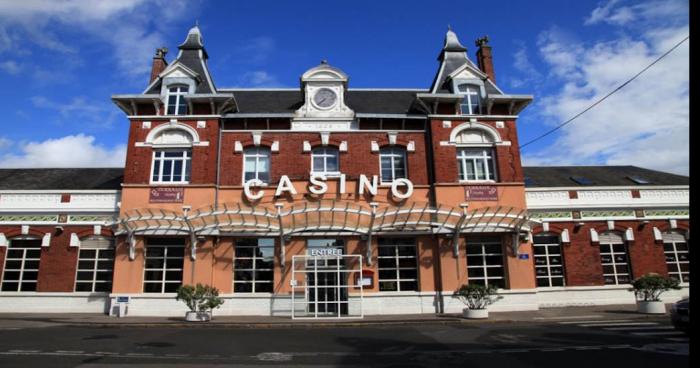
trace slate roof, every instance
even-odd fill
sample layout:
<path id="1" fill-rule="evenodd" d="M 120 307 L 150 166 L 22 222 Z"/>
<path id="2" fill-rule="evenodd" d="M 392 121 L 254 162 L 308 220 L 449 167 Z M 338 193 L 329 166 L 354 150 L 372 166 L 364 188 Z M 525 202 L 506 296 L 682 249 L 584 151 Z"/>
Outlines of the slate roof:
<path id="1" fill-rule="evenodd" d="M 0 190 L 120 190 L 123 179 L 124 168 L 22 168 L 18 169 L 0 169 Z"/>
<path id="2" fill-rule="evenodd" d="M 347 89 L 345 103 L 357 113 L 390 114 L 424 114 L 419 108 L 415 95 L 420 92 L 427 92 L 427 90 L 382 90 L 374 89 L 361 90 Z M 292 113 L 303 105 L 303 91 L 294 89 L 286 90 L 219 89 L 219 92 L 232 92 L 235 97 L 240 113 Z"/>
<path id="3" fill-rule="evenodd" d="M 526 187 L 580 187 L 614 186 L 672 185 L 689 185 L 689 177 L 632 166 L 540 166 L 536 167 L 523 167 L 526 180 Z M 591 185 L 582 185 L 573 180 L 572 177 L 582 177 L 592 181 Z M 649 182 L 649 184 L 640 184 L 633 181 L 630 177 L 639 177 Z"/>

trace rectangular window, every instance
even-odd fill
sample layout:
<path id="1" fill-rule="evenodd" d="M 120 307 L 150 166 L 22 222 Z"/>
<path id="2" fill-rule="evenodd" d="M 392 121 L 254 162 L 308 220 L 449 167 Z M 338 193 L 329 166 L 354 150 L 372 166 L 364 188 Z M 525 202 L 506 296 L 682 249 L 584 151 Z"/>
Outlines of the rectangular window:
<path id="1" fill-rule="evenodd" d="M 392 182 L 396 179 L 407 178 L 406 169 L 406 158 L 405 149 L 398 147 L 388 147 L 380 149 L 380 174 L 381 182 L 387 183 Z"/>
<path id="2" fill-rule="evenodd" d="M 191 150 L 188 149 L 184 150 L 158 150 L 153 152 L 152 179 L 152 183 L 180 183 L 184 184 L 189 183 L 191 171 Z"/>
<path id="3" fill-rule="evenodd" d="M 535 270 L 536 279 L 538 287 L 544 287 L 563 286 L 565 285 L 563 264 L 561 248 L 558 236 L 539 235 L 534 237 L 533 247 Z"/>
<path id="4" fill-rule="evenodd" d="M 480 98 L 479 87 L 474 85 L 462 84 L 457 87 L 459 91 L 464 97 L 460 105 L 460 110 L 462 115 L 472 115 L 480 113 Z"/>
<path id="5" fill-rule="evenodd" d="M 249 148 L 244 151 L 244 183 L 251 180 L 257 179 L 264 183 L 269 183 L 270 177 L 270 149 L 263 147 Z"/>
<path id="6" fill-rule="evenodd" d="M 505 288 L 504 263 L 501 239 L 500 237 L 467 237 L 467 262 L 468 282 L 481 285 L 492 285 L 498 288 Z"/>
<path id="7" fill-rule="evenodd" d="M 114 258 L 114 251 L 111 240 L 105 238 L 97 239 L 96 238 L 82 240 L 79 254 L 75 287 L 75 292 L 111 292 L 112 288 L 112 281 Z"/>
<path id="8" fill-rule="evenodd" d="M 317 147 L 312 150 L 312 174 L 339 175 L 339 152 L 337 148 L 331 147 Z"/>
<path id="9" fill-rule="evenodd" d="M 674 278 L 684 283 L 690 283 L 689 272 L 689 249 L 687 241 L 683 235 L 674 233 L 663 234 L 664 250 L 669 277 Z"/>
<path id="10" fill-rule="evenodd" d="M 182 283 L 185 243 L 185 240 L 181 238 L 151 238 L 147 240 L 144 277 L 144 293 L 174 293 Z"/>
<path id="11" fill-rule="evenodd" d="M 629 264 L 626 244 L 622 242 L 608 243 L 603 243 L 601 239 L 600 249 L 601 265 L 602 263 L 604 281 L 606 285 L 612 285 L 627 284 L 631 283 Z"/>
<path id="12" fill-rule="evenodd" d="M 459 175 L 459 181 L 492 181 L 496 180 L 495 174 L 493 149 L 489 148 L 457 148 L 457 156 Z"/>
<path id="13" fill-rule="evenodd" d="M 11 240 L 6 252 L 2 283 L 0 290 L 5 291 L 36 291 L 40 261 L 41 249 L 41 239 L 25 239 L 17 238 Z"/>
<path id="14" fill-rule="evenodd" d="M 268 238 L 262 238 L 260 239 L 238 239 L 235 244 L 233 288 L 235 293 L 273 293 L 274 267 L 274 239 Z"/>
<path id="15" fill-rule="evenodd" d="M 379 291 L 418 291 L 418 285 L 417 252 L 415 238 L 378 238 L 378 275 Z"/>
<path id="16" fill-rule="evenodd" d="M 187 105 L 184 97 L 188 92 L 188 86 L 177 86 L 168 88 L 167 99 L 167 115 L 182 115 L 186 114 L 187 110 Z"/>

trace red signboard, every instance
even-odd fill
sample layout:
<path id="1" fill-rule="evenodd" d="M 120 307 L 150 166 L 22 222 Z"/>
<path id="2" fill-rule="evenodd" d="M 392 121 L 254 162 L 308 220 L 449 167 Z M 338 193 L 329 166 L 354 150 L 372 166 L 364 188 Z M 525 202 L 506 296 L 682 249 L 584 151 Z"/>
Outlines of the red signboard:
<path id="1" fill-rule="evenodd" d="M 470 201 L 498 201 L 498 191 L 496 186 L 491 186 L 485 185 L 483 186 L 469 186 L 465 187 L 465 200 Z"/>
<path id="2" fill-rule="evenodd" d="M 184 188 L 170 188 L 159 187 L 155 188 L 151 188 L 149 196 L 149 203 L 182 203 L 184 196 Z"/>

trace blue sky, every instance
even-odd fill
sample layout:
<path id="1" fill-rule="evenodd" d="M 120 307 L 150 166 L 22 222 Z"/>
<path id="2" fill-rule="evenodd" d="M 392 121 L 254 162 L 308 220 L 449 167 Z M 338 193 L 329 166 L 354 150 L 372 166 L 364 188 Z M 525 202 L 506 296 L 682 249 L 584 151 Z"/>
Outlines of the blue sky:
<path id="1" fill-rule="evenodd" d="M 492 44 L 497 84 L 508 93 L 534 94 L 536 100 L 519 117 L 519 136 L 522 144 L 576 113 L 636 73 L 688 34 L 688 0 L 518 1 L 465 2 L 371 1 L 336 2 L 306 1 L 220 1 L 144 0 L 94 1 L 68 0 L 0 0 L 0 81 L 5 87 L 1 93 L 0 167 L 118 166 L 123 164 L 128 121 L 108 98 L 115 93 L 139 93 L 146 87 L 153 49 L 160 46 L 169 47 L 171 61 L 188 30 L 198 19 L 210 59 L 209 64 L 217 87 L 298 87 L 298 76 L 324 58 L 350 75 L 350 87 L 428 88 L 438 67 L 436 60 L 449 23 L 475 61 L 474 39 L 488 34 Z M 523 160 L 528 165 L 629 164 L 687 174 L 689 155 L 688 41 L 628 87 L 562 130 L 524 149 Z"/>

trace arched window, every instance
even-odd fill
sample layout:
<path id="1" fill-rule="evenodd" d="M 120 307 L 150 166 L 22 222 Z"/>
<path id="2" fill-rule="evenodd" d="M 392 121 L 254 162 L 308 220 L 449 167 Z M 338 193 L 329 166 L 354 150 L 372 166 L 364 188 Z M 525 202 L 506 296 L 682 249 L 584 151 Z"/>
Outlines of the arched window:
<path id="1" fill-rule="evenodd" d="M 481 113 L 481 102 L 480 87 L 476 85 L 468 84 L 460 84 L 458 87 L 458 92 L 464 96 L 463 100 L 460 104 L 460 113 L 463 115 L 473 115 Z"/>
<path id="2" fill-rule="evenodd" d="M 457 161 L 459 181 L 496 181 L 495 154 L 493 146 L 495 142 L 491 132 L 477 128 L 459 130 L 453 137 L 454 141 L 457 146 Z"/>
<path id="3" fill-rule="evenodd" d="M 152 172 L 151 179 L 151 183 L 167 183 L 186 184 L 190 182 L 191 168 L 191 147 L 193 144 L 194 138 L 190 132 L 180 127 L 173 127 L 159 132 L 152 138 L 150 143 L 159 148 L 153 150 Z"/>
<path id="4" fill-rule="evenodd" d="M 689 277 L 689 249 L 687 241 L 684 235 L 676 232 L 663 233 L 664 252 L 669 276 L 677 279 L 682 282 L 686 283 L 690 282 Z"/>
<path id="5" fill-rule="evenodd" d="M 2 282 L 0 290 L 5 291 L 36 291 L 40 263 L 41 247 L 41 239 L 30 237 L 19 237 L 10 239 L 9 246 L 6 251 Z"/>
<path id="6" fill-rule="evenodd" d="M 407 178 L 406 150 L 403 147 L 395 146 L 385 147 L 380 149 L 380 177 L 382 183 L 388 183 L 392 182 L 396 179 L 403 179 Z"/>
<path id="7" fill-rule="evenodd" d="M 81 240 L 75 286 L 75 292 L 111 292 L 114 260 L 114 239 L 98 236 L 90 236 Z"/>
<path id="8" fill-rule="evenodd" d="M 184 96 L 188 94 L 189 87 L 185 85 L 174 85 L 168 87 L 167 96 L 167 115 L 183 115 L 187 113 L 187 105 Z"/>
<path id="9" fill-rule="evenodd" d="M 538 287 L 542 287 L 565 286 L 563 259 L 562 254 L 560 240 L 559 236 L 550 234 L 538 234 L 533 237 L 533 248 L 536 280 Z"/>
<path id="10" fill-rule="evenodd" d="M 269 183 L 270 177 L 270 149 L 266 147 L 251 147 L 244 150 L 244 182 L 256 179 L 261 181 L 264 183 Z"/>
<path id="11" fill-rule="evenodd" d="M 631 273 L 627 248 L 625 241 L 619 234 L 612 232 L 606 232 L 599 235 L 599 240 L 600 254 L 604 280 L 606 285 L 612 285 L 627 284 L 631 283 Z"/>
<path id="12" fill-rule="evenodd" d="M 312 150 L 312 167 L 311 174 L 322 174 L 332 176 L 340 175 L 339 166 L 339 150 L 334 147 L 317 147 Z"/>

